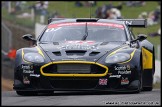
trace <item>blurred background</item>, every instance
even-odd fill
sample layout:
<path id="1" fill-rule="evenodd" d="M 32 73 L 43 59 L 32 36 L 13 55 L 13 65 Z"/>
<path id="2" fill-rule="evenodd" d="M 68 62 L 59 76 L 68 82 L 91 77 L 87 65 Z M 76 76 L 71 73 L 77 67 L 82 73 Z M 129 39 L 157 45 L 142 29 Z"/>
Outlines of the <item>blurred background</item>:
<path id="1" fill-rule="evenodd" d="M 155 45 L 155 49 L 156 65 L 155 70 L 156 68 L 154 79 L 154 88 L 160 88 L 160 82 L 161 78 L 160 74 L 161 68 L 161 38 L 161 1 L 1 1 L 1 49 L 1 69 L 2 91 L 13 90 L 13 76 L 16 51 L 21 48 L 30 46 L 30 42 L 24 41 L 21 37 L 25 34 L 32 34 L 36 39 L 45 26 L 46 26 L 48 22 L 48 18 L 89 18 L 89 17 L 93 18 L 116 19 L 143 19 L 147 19 L 148 23 L 148 28 L 134 28 L 132 29 L 135 35 L 142 33 L 148 35 L 148 40 Z"/>

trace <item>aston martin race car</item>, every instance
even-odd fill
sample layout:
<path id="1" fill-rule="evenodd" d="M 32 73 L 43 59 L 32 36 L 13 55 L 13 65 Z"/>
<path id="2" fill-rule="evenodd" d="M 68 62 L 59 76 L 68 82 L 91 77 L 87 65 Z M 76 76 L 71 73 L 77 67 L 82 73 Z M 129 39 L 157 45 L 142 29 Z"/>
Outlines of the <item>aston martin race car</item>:
<path id="1" fill-rule="evenodd" d="M 146 40 L 147 36 L 143 34 L 139 34 L 136 38 L 133 33 L 131 29 L 133 27 L 147 27 L 147 20 L 143 19 L 120 19 L 112 20 L 108 19 L 86 18 L 67 19 L 61 18 L 52 18 L 48 20 L 48 24 L 37 39 L 34 39 L 31 34 L 25 34 L 22 38 L 33 43 L 33 46 L 19 49 L 16 54 L 16 59 L 14 73 L 14 81 L 13 88 L 17 93 L 19 95 L 34 95 L 40 93 L 46 93 L 51 94 L 55 91 L 89 91 L 93 90 L 98 91 L 134 92 L 138 93 L 142 90 L 151 91 L 153 87 L 153 76 L 155 72 L 155 59 L 154 48 L 153 44 Z"/>

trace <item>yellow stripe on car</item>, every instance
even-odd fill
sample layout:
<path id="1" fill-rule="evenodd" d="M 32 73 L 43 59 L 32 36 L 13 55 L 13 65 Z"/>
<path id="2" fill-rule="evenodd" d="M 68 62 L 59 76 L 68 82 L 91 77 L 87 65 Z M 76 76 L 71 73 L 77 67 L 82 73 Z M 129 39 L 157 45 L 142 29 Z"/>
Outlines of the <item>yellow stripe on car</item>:
<path id="1" fill-rule="evenodd" d="M 27 63 L 31 63 L 33 62 L 26 61 L 24 58 L 24 50 L 22 48 L 22 60 Z M 43 53 L 39 47 L 36 47 L 38 51 L 39 54 L 45 58 L 44 54 Z"/>
<path id="2" fill-rule="evenodd" d="M 30 62 L 25 60 L 24 57 L 24 50 L 22 48 L 22 60 L 27 63 L 32 63 Z"/>
<path id="3" fill-rule="evenodd" d="M 114 54 L 118 51 L 124 48 L 128 47 L 128 45 L 127 45 L 125 46 L 124 46 L 114 51 L 107 56 L 110 56 Z"/>
<path id="4" fill-rule="evenodd" d="M 45 58 L 43 53 L 39 47 L 36 47 L 38 51 L 38 53 L 44 57 Z"/>
<path id="5" fill-rule="evenodd" d="M 133 57 L 136 50 L 135 48 L 134 51 L 130 54 L 131 58 L 128 60 L 124 62 L 118 63 L 119 64 L 123 64 L 128 62 L 132 60 Z"/>

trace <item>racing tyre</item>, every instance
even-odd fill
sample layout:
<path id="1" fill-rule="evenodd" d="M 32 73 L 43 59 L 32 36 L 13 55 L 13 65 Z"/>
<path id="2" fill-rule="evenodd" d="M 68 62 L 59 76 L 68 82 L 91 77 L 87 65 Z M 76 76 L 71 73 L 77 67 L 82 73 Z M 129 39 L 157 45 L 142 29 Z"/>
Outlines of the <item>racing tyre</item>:
<path id="1" fill-rule="evenodd" d="M 138 77 L 138 90 L 134 92 L 136 93 L 140 93 L 142 90 L 143 81 L 141 80 L 143 80 L 142 77 L 142 71 L 143 73 L 142 68 L 142 60 L 141 56 L 143 55 L 140 55 L 140 62 L 138 66 L 139 66 L 139 69 L 140 71 L 138 75 L 139 79 Z"/>
<path id="2" fill-rule="evenodd" d="M 143 87 L 143 91 L 152 91 L 153 87 Z"/>
<path id="3" fill-rule="evenodd" d="M 140 56 L 140 63 L 139 64 L 141 65 L 139 65 L 141 73 L 140 75 L 139 73 L 139 79 L 138 86 L 138 90 L 134 93 L 140 93 L 142 90 L 142 83 L 143 85 L 142 80 L 142 65 L 141 67 L 142 61 Z"/>
<path id="4" fill-rule="evenodd" d="M 33 91 L 16 91 L 17 94 L 23 96 L 32 96 L 37 95 L 37 92 Z"/>
<path id="5" fill-rule="evenodd" d="M 138 90 L 134 92 L 136 93 L 140 93 L 141 91 L 142 81 L 141 80 L 139 81 Z"/>

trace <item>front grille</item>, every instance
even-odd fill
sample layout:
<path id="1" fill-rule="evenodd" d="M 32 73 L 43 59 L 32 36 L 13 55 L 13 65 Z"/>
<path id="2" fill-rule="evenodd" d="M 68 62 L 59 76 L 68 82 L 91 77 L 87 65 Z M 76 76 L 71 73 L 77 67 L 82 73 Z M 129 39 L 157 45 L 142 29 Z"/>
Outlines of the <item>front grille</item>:
<path id="1" fill-rule="evenodd" d="M 45 67 L 43 67 L 42 71 L 43 73 L 58 74 L 103 74 L 108 70 L 104 67 L 94 63 L 89 63 L 91 64 L 87 63 L 76 63 L 72 62 L 74 63 L 54 63 L 49 65 Z"/>
<path id="2" fill-rule="evenodd" d="M 58 64 L 57 67 L 57 72 L 60 73 L 90 73 L 90 69 L 91 71 L 90 66 L 89 64 Z"/>

